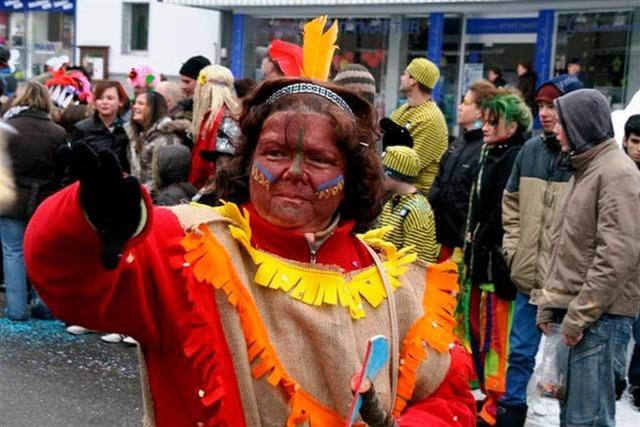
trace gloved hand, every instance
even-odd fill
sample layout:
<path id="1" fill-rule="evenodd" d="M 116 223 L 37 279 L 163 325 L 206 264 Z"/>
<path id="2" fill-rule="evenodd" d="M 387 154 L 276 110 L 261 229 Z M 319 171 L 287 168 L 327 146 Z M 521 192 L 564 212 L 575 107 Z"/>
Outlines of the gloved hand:
<path id="1" fill-rule="evenodd" d="M 97 153 L 88 145 L 83 142 L 77 142 L 72 145 L 68 154 L 70 160 L 72 173 L 80 180 L 80 198 L 82 206 L 89 220 L 101 237 L 102 243 L 102 251 L 101 256 L 104 267 L 108 269 L 115 269 L 121 256 L 124 245 L 134 234 L 140 224 L 142 210 L 141 205 L 142 195 L 141 186 L 138 180 L 132 176 L 125 176 L 114 153 L 108 150 L 104 150 Z"/>
<path id="2" fill-rule="evenodd" d="M 372 382 L 368 378 L 363 381 L 359 391 L 362 397 L 362 404 L 359 411 L 362 419 L 369 427 L 396 427 L 397 424 L 393 416 L 383 408 L 376 391 Z M 356 375 L 352 379 L 352 392 L 354 392 L 355 383 Z"/>
<path id="3" fill-rule="evenodd" d="M 396 123 L 392 120 L 388 118 L 384 118 L 380 120 L 379 125 L 383 133 L 382 142 L 384 151 L 388 146 L 405 146 L 413 148 L 413 140 L 407 128 Z"/>

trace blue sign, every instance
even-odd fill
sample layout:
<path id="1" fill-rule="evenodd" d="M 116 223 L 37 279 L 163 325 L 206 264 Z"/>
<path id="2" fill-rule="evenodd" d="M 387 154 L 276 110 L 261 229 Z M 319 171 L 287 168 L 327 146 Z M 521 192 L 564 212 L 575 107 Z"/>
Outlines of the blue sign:
<path id="1" fill-rule="evenodd" d="M 244 75 L 244 38 L 245 16 L 242 14 L 234 14 L 232 23 L 231 46 L 231 70 L 235 78 L 240 80 Z"/>
<path id="2" fill-rule="evenodd" d="M 442 47 L 444 35 L 444 13 L 432 13 L 429 17 L 429 28 L 427 58 L 437 66 L 440 67 L 440 61 L 442 54 Z M 432 95 L 434 100 L 438 102 L 440 98 L 440 84 L 437 82 Z"/>
<path id="3" fill-rule="evenodd" d="M 537 33 L 538 19 L 536 18 L 497 18 L 493 19 L 475 18 L 468 18 L 467 23 L 466 34 L 507 34 L 530 33 Z"/>
<path id="4" fill-rule="evenodd" d="M 551 54 L 552 50 L 554 25 L 554 20 L 555 14 L 554 10 L 541 10 L 539 13 L 537 28 L 537 33 L 535 53 L 535 69 L 538 76 L 537 87 L 550 78 L 552 72 L 551 67 L 552 59 Z"/>
<path id="5" fill-rule="evenodd" d="M 52 12 L 75 13 L 76 5 L 76 0 L 0 0 L 0 11 L 13 12 L 27 12 L 31 11 L 40 12 Z"/>

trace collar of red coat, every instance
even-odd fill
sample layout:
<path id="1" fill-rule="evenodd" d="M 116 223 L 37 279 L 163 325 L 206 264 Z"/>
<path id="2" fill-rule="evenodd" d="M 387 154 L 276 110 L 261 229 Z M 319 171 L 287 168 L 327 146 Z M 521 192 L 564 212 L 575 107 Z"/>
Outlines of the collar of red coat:
<path id="1" fill-rule="evenodd" d="M 255 248 L 278 256 L 287 259 L 303 263 L 309 263 L 311 259 L 311 251 L 303 233 L 295 231 L 284 230 L 270 223 L 259 215 L 250 202 L 242 207 L 247 209 L 250 215 L 250 225 L 252 233 L 251 244 Z M 355 220 L 341 220 L 333 230 L 331 235 L 325 241 L 316 252 L 317 264 L 332 265 L 337 266 L 346 271 L 352 271 L 370 266 L 373 262 L 365 246 L 354 234 Z"/>

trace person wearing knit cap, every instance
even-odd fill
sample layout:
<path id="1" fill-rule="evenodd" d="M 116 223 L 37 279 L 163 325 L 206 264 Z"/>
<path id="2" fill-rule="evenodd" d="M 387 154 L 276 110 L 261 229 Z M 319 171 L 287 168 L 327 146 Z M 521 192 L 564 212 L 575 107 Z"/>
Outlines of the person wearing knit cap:
<path id="1" fill-rule="evenodd" d="M 413 149 L 405 146 L 391 146 L 384 152 L 383 163 L 385 176 L 384 187 L 386 191 L 393 194 L 384 206 L 379 219 L 380 225 L 384 227 L 388 226 L 392 228 L 385 236 L 385 240 L 393 243 L 398 248 L 412 246 L 417 255 L 418 259 L 432 263 L 436 262 L 440 249 L 436 241 L 434 215 L 427 199 L 415 186 L 421 168 L 419 156 Z"/>
<path id="2" fill-rule="evenodd" d="M 436 85 L 440 76 L 439 68 L 432 62 L 424 58 L 415 58 L 408 65 L 401 78 L 400 90 L 405 94 L 407 102 L 392 113 L 389 118 L 396 124 L 407 129 L 413 142 L 413 147 L 420 159 L 420 170 L 416 182 L 416 187 L 424 194 L 429 194 L 431 186 L 438 172 L 438 163 L 448 144 L 448 131 L 444 116 L 432 98 L 432 90 Z M 386 133 L 383 137 L 383 146 L 393 145 L 393 141 L 387 140 L 397 133 Z"/>
<path id="3" fill-rule="evenodd" d="M 184 96 L 183 100 L 179 102 L 174 115 L 176 119 L 185 119 L 191 121 L 193 114 L 193 98 L 194 92 L 197 82 L 198 75 L 202 69 L 211 64 L 211 62 L 204 56 L 199 55 L 190 58 L 182 65 L 179 72 L 180 76 L 180 87 Z"/>
<path id="4" fill-rule="evenodd" d="M 192 98 L 197 82 L 198 75 L 203 68 L 212 64 L 209 60 L 203 56 L 199 55 L 190 58 L 183 64 L 179 72 L 180 76 L 180 83 L 183 93 L 186 98 Z"/>
<path id="5" fill-rule="evenodd" d="M 372 105 L 374 105 L 376 92 L 375 79 L 369 70 L 364 66 L 360 64 L 345 64 L 338 72 L 333 79 L 334 83 L 347 87 L 356 91 Z"/>
<path id="6" fill-rule="evenodd" d="M 512 425 L 523 426 L 527 414 L 526 388 L 533 371 L 541 333 L 535 326 L 537 308 L 529 302 L 531 290 L 542 288 L 551 249 L 550 237 L 547 232 L 558 206 L 556 202 L 571 177 L 571 172 L 558 167 L 561 151 L 554 129 L 558 121 L 554 100 L 565 94 L 582 87 L 581 82 L 573 76 L 560 75 L 542 84 L 535 95 L 538 108 L 538 116 L 543 128 L 543 134 L 534 137 L 525 143 L 516 160 L 502 199 L 502 214 L 504 230 L 503 245 L 504 254 L 510 269 L 511 279 L 518 289 L 510 338 L 509 365 L 506 378 L 506 391 L 499 403 L 497 414 L 498 425 Z"/>

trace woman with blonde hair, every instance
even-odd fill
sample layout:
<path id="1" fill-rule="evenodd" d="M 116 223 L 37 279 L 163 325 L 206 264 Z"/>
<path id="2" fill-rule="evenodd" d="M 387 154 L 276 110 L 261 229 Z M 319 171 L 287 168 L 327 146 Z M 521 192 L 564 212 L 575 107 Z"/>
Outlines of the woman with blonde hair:
<path id="1" fill-rule="evenodd" d="M 5 206 L 0 217 L 0 239 L 2 246 L 6 292 L 7 298 L 6 317 L 12 320 L 27 320 L 29 316 L 28 284 L 25 269 L 23 254 L 23 240 L 27 223 L 39 204 L 46 198 L 61 188 L 61 168 L 58 155 L 60 147 L 65 143 L 65 130 L 53 122 L 51 118 L 52 103 L 48 90 L 40 83 L 28 81 L 19 88 L 9 110 L 3 115 L 4 123 L 17 131 L 7 139 L 7 147 L 16 189 L 16 198 L 12 204 Z M 34 292 L 32 300 L 31 315 L 40 318 L 51 318 L 50 312 Z"/>
<path id="2" fill-rule="evenodd" d="M 189 181 L 197 188 L 201 188 L 215 172 L 215 165 L 201 157 L 201 151 L 216 151 L 216 146 L 234 144 L 240 132 L 237 123 L 240 110 L 240 103 L 234 91 L 234 77 L 228 68 L 218 65 L 209 65 L 201 70 L 197 80 L 197 84 L 194 94 L 193 129 L 197 136 L 192 155 L 192 166 Z"/>

